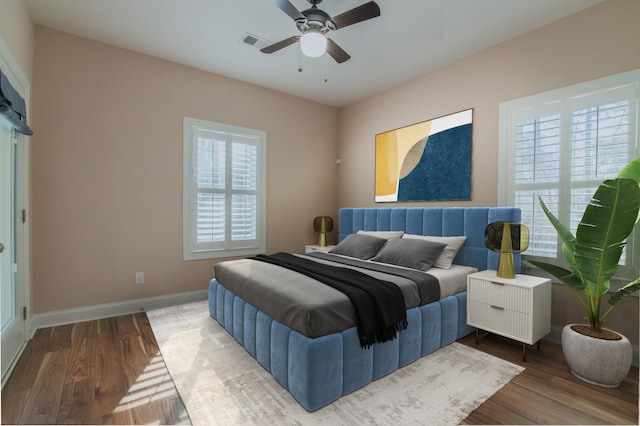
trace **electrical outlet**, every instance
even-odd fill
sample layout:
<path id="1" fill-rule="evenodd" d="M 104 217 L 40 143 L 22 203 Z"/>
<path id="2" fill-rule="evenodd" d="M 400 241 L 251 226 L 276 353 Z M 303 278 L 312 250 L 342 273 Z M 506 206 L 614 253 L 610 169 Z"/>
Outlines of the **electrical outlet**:
<path id="1" fill-rule="evenodd" d="M 136 272 L 135 280 L 136 284 L 143 284 L 144 282 L 144 272 Z"/>

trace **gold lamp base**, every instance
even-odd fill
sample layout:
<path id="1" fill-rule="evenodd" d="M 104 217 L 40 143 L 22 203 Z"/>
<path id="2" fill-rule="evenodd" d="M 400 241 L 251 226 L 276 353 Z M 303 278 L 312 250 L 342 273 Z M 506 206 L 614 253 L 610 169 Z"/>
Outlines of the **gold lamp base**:
<path id="1" fill-rule="evenodd" d="M 501 252 L 498 265 L 497 276 L 501 278 L 513 279 L 516 277 L 514 263 L 513 254 L 510 252 Z"/>
<path id="2" fill-rule="evenodd" d="M 510 223 L 503 223 L 503 230 L 497 276 L 503 278 L 507 278 L 511 279 L 515 278 L 515 269 L 514 265 L 512 241 Z"/>
<path id="3" fill-rule="evenodd" d="M 319 241 L 318 245 L 321 247 L 327 247 L 327 233 L 330 233 L 333 229 L 333 219 L 328 216 L 319 216 L 314 218 L 313 225 L 315 231 L 319 233 Z"/>

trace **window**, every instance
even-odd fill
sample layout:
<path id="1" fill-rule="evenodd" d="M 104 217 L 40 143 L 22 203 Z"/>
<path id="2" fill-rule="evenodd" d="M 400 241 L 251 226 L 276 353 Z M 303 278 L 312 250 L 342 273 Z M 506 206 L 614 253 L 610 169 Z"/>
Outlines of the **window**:
<path id="1" fill-rule="evenodd" d="M 638 105 L 640 97 L 640 69 L 606 78 L 500 104 L 500 142 L 499 205 L 513 205 L 522 209 L 522 220 L 531 230 L 531 244 L 525 255 L 546 258 L 560 265 L 565 264 L 559 237 L 540 206 L 539 196 L 562 223 L 568 224 L 574 235 L 585 208 L 600 183 L 605 179 L 614 178 L 627 162 L 638 156 L 637 136 L 638 132 Z M 637 258 L 639 236 L 636 229 L 626 246 L 621 259 L 620 276 L 625 278 L 637 274 L 638 265 L 631 261 Z"/>
<path id="2" fill-rule="evenodd" d="M 251 255 L 266 252 L 265 208 L 266 168 L 266 132 L 227 125 L 184 117 L 183 154 L 184 158 L 183 173 L 183 256 L 185 260 Z"/>

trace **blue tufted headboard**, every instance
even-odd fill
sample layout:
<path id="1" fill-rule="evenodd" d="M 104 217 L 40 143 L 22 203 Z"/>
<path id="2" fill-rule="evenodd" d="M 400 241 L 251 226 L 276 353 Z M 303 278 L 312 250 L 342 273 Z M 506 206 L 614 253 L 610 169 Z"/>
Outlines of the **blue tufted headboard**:
<path id="1" fill-rule="evenodd" d="M 491 269 L 497 269 L 499 254 L 487 249 L 484 240 L 485 229 L 488 224 L 497 221 L 506 221 L 521 222 L 521 212 L 519 208 L 511 207 L 478 207 L 424 208 L 416 207 L 414 208 L 341 208 L 339 214 L 339 236 L 340 242 L 349 234 L 355 233 L 360 230 L 377 231 L 404 231 L 411 234 L 438 236 L 467 236 L 467 240 L 455 259 L 454 263 L 475 267 L 480 270 Z M 516 272 L 520 271 L 520 254 L 514 254 L 514 260 Z"/>

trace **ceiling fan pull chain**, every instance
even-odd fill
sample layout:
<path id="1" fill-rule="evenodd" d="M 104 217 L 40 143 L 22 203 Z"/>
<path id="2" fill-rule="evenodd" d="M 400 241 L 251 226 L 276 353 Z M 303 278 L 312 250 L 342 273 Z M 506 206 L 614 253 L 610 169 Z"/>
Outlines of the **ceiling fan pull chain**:
<path id="1" fill-rule="evenodd" d="M 298 71 L 301 72 L 303 71 L 302 65 L 301 60 L 302 62 L 302 53 L 300 49 L 299 51 L 299 66 Z"/>

